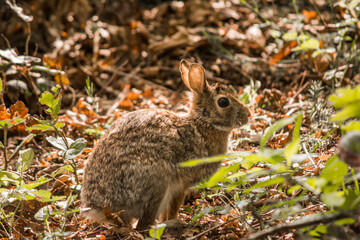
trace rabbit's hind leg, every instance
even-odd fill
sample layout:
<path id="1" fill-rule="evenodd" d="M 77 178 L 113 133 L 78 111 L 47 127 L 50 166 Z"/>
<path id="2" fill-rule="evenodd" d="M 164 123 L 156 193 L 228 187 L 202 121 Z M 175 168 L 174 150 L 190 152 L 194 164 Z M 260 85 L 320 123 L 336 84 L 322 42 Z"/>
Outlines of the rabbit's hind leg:
<path id="1" fill-rule="evenodd" d="M 155 199 L 151 199 L 150 201 L 144 209 L 143 213 L 137 224 L 136 228 L 139 230 L 145 229 L 148 228 L 155 223 L 155 221 L 158 216 L 159 210 L 162 204 L 164 197 L 165 194 L 166 196 L 166 192 L 164 192 L 161 196 L 157 196 Z"/>
<path id="2" fill-rule="evenodd" d="M 177 189 L 177 191 L 173 193 L 171 200 L 170 200 L 168 208 L 166 213 L 166 217 L 164 220 L 178 219 L 177 218 L 177 216 L 180 208 L 184 201 L 187 191 L 182 189 Z"/>

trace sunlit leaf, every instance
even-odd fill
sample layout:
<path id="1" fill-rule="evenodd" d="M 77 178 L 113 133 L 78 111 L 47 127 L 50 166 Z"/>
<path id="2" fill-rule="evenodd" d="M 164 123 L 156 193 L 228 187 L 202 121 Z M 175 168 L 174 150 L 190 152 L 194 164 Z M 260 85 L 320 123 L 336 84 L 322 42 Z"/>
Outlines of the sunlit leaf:
<path id="1" fill-rule="evenodd" d="M 53 206 L 49 205 L 48 205 L 44 207 L 39 210 L 34 216 L 35 219 L 39 221 L 43 221 L 47 219 L 50 215 L 52 215 L 53 210 Z"/>
<path id="2" fill-rule="evenodd" d="M 231 166 L 226 166 L 221 168 L 209 179 L 208 184 L 207 182 L 208 187 L 212 187 L 216 185 L 218 182 L 225 181 L 230 181 L 228 180 L 227 179 L 227 175 L 231 172 L 236 172 L 239 170 L 239 166 L 238 165 L 235 165 Z"/>
<path id="3" fill-rule="evenodd" d="M 335 93 L 329 96 L 329 101 L 333 107 L 334 107 L 337 109 L 348 105 L 348 104 L 360 101 L 360 85 L 359 85 L 354 88 L 353 89 L 349 86 L 345 88 L 341 88 L 337 89 Z"/>
<path id="4" fill-rule="evenodd" d="M 289 143 L 284 150 L 284 155 L 286 159 L 287 163 L 287 166 L 290 167 L 292 162 L 292 156 L 298 152 L 300 144 L 300 129 L 303 117 L 303 113 L 300 113 L 296 119 L 296 120 L 293 132 L 293 137 L 292 142 Z"/>
<path id="5" fill-rule="evenodd" d="M 325 194 L 321 195 L 321 200 L 329 207 L 335 207 L 343 205 L 346 199 L 345 198 L 343 192 L 338 192 L 334 191 L 336 192 L 323 193 Z"/>
<path id="6" fill-rule="evenodd" d="M 22 184 L 21 187 L 30 190 L 35 188 L 52 180 L 53 179 L 49 179 L 43 176 L 39 177 L 41 178 L 38 178 L 35 182 L 27 184 Z"/>
<path id="7" fill-rule="evenodd" d="M 328 160 L 325 166 L 320 175 L 320 177 L 325 179 L 329 181 L 336 182 L 341 182 L 343 178 L 346 174 L 348 170 L 348 165 L 338 159 L 337 155 L 334 155 Z"/>
<path id="8" fill-rule="evenodd" d="M 320 43 L 317 39 L 311 38 L 308 39 L 301 43 L 301 45 L 296 47 L 291 50 L 293 51 L 299 51 L 313 49 L 319 49 L 320 47 Z"/>
<path id="9" fill-rule="evenodd" d="M 353 131 L 355 130 L 360 131 L 360 121 L 354 121 L 350 122 L 348 125 L 342 126 L 341 125 L 341 129 L 343 129 L 345 131 Z"/>
<path id="10" fill-rule="evenodd" d="M 343 108 L 334 115 L 331 119 L 331 121 L 343 121 L 349 118 L 353 117 L 360 118 L 360 100 L 352 103 L 349 103 Z"/>
<path id="11" fill-rule="evenodd" d="M 298 35 L 297 32 L 288 32 L 282 35 L 284 36 L 282 38 L 286 41 L 294 41 L 296 40 Z"/>
<path id="12" fill-rule="evenodd" d="M 81 154 L 86 147 L 86 145 L 87 141 L 83 138 L 78 138 L 80 139 L 76 139 L 73 143 L 70 144 L 69 148 L 64 154 L 64 158 L 68 159 L 72 159 L 76 157 Z"/>
<path id="13" fill-rule="evenodd" d="M 246 192 L 248 193 L 255 189 L 262 188 L 264 187 L 273 185 L 278 184 L 285 182 L 285 178 L 283 177 L 274 177 L 276 178 L 271 178 L 268 180 L 263 182 L 259 182 L 254 185 L 250 188 L 245 191 Z"/>
<path id="14" fill-rule="evenodd" d="M 0 174 L 0 183 L 1 187 L 3 185 L 7 186 L 10 183 L 12 183 L 16 185 L 20 185 L 20 184 L 22 180 L 20 176 L 18 174 L 10 172 L 5 171 L 1 171 Z"/>
<path id="15" fill-rule="evenodd" d="M 0 78 L 0 93 L 2 93 L 3 89 L 3 84 L 1 76 Z"/>
<path id="16" fill-rule="evenodd" d="M 16 167 L 19 172 L 23 172 L 27 170 L 33 161 L 34 157 L 34 152 L 32 148 L 27 148 L 29 149 L 21 150 L 19 152 L 19 157 L 17 162 Z"/>
<path id="17" fill-rule="evenodd" d="M 201 164 L 207 163 L 218 162 L 224 160 L 226 158 L 231 157 L 231 155 L 219 155 L 215 156 L 206 158 L 198 159 L 194 159 L 184 162 L 180 163 L 181 166 L 186 167 L 190 167 Z"/>
<path id="18" fill-rule="evenodd" d="M 63 138 L 59 137 L 56 138 L 51 136 L 47 136 L 49 137 L 46 137 L 46 140 L 55 147 L 61 150 L 65 151 L 69 150 L 68 149 L 65 142 L 64 142 Z M 70 145 L 75 141 L 71 139 L 69 139 L 71 138 L 66 138 L 68 144 Z"/>
<path id="19" fill-rule="evenodd" d="M 265 130 L 264 134 L 260 142 L 261 149 L 263 150 L 265 146 L 266 141 L 276 132 L 280 129 L 286 126 L 292 122 L 297 118 L 300 113 L 298 113 L 288 118 L 282 119 L 276 122 Z"/>
<path id="20" fill-rule="evenodd" d="M 40 103 L 49 107 L 46 111 L 52 115 L 54 119 L 56 119 L 60 108 L 61 102 L 61 89 L 59 85 L 56 86 L 52 88 L 53 93 L 48 92 L 44 92 L 39 99 L 39 101 Z"/>

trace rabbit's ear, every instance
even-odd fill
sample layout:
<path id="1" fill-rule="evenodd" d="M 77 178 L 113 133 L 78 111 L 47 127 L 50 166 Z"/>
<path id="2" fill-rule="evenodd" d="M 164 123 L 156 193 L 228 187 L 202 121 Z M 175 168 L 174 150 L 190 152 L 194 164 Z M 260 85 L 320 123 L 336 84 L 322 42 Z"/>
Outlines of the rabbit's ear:
<path id="1" fill-rule="evenodd" d="M 188 61 L 184 59 L 182 59 L 180 63 L 180 68 L 181 76 L 185 84 L 188 88 L 191 88 L 189 84 L 189 70 L 191 63 Z"/>
<path id="2" fill-rule="evenodd" d="M 202 94 L 207 86 L 207 84 L 205 78 L 205 71 L 203 67 L 201 65 L 197 64 L 191 64 L 190 67 L 188 77 L 189 85 L 190 89 L 199 94 Z"/>

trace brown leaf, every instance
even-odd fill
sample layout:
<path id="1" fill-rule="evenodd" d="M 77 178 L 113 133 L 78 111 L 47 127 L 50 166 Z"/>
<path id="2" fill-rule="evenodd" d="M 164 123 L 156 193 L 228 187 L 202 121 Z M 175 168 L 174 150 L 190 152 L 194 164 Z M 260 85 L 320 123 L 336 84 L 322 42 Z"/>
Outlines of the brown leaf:
<path id="1" fill-rule="evenodd" d="M 304 10 L 302 11 L 304 16 L 305 16 L 305 19 L 303 19 L 307 22 L 309 22 L 313 19 L 316 19 L 317 17 L 317 12 L 315 11 L 310 11 Z"/>
<path id="2" fill-rule="evenodd" d="M 0 120 L 7 119 L 11 119 L 10 115 L 7 110 L 5 104 L 1 104 L 3 105 L 0 105 Z"/>
<path id="3" fill-rule="evenodd" d="M 26 117 L 28 113 L 28 109 L 26 108 L 24 103 L 21 101 L 17 101 L 15 104 L 11 105 L 10 110 L 10 115 L 12 119 L 15 118 L 24 118 Z"/>
<path id="4" fill-rule="evenodd" d="M 291 49 L 298 45 L 299 44 L 295 41 L 289 41 L 291 42 L 286 42 L 283 48 L 277 53 L 272 56 L 269 60 L 269 64 L 270 66 L 274 65 L 287 56 L 291 53 Z"/>

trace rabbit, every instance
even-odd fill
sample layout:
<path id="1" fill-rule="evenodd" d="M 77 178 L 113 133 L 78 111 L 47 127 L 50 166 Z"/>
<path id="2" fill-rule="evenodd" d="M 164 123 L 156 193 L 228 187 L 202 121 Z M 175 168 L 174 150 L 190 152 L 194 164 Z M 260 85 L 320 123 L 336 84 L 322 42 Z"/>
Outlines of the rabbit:
<path id="1" fill-rule="evenodd" d="M 207 157 L 226 153 L 228 149 L 228 142 L 231 130 L 247 123 L 250 112 L 246 106 L 231 94 L 223 90 L 219 85 L 210 86 L 206 80 L 204 68 L 200 65 L 186 60 L 180 60 L 180 70 L 183 82 L 192 92 L 191 107 L 186 115 L 160 109 L 154 110 L 150 109 L 133 111 L 126 114 L 112 124 L 110 128 L 95 146 L 84 167 L 84 180 L 81 195 L 82 206 L 90 210 L 84 216 L 96 222 L 107 222 L 102 207 L 106 206 L 113 212 L 123 211 L 120 217 L 125 224 L 130 226 L 138 220 L 136 229 L 145 229 L 154 224 L 157 218 L 163 221 L 176 219 L 180 207 L 184 200 L 187 190 L 201 181 L 212 176 L 220 166 L 220 162 L 209 163 L 190 167 L 181 167 L 179 163 L 193 159 Z"/>

